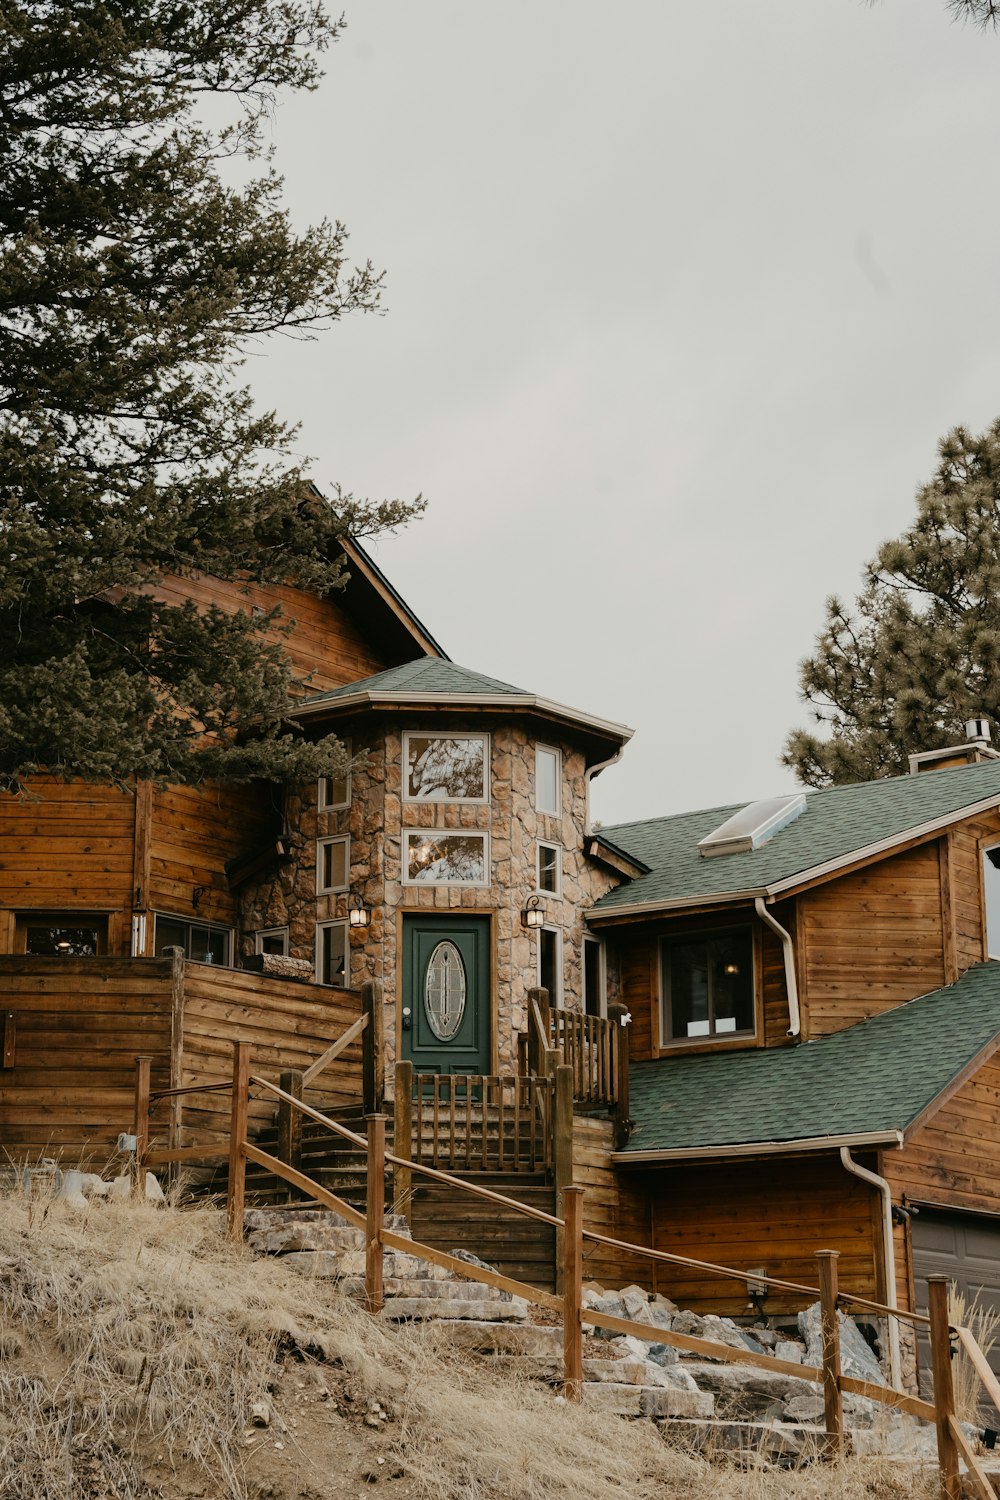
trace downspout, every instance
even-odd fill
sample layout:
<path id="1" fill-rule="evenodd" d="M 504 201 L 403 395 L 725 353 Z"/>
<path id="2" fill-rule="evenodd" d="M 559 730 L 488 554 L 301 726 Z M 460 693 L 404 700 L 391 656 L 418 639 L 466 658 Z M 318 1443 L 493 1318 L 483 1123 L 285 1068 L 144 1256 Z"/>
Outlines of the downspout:
<path id="1" fill-rule="evenodd" d="M 891 1186 L 885 1178 L 863 1167 L 854 1160 L 848 1147 L 841 1147 L 840 1154 L 842 1164 L 847 1171 L 876 1188 L 881 1194 L 883 1206 L 883 1240 L 886 1295 L 888 1306 L 897 1306 L 897 1292 L 893 1243 L 892 1209 Z M 889 1354 L 890 1382 L 896 1390 L 902 1390 L 902 1383 L 898 1320 L 894 1317 L 887 1317 Z"/>
<path id="2" fill-rule="evenodd" d="M 605 769 L 617 763 L 621 758 L 625 748 L 623 743 L 612 756 L 592 766 L 585 771 L 586 797 L 586 815 L 584 831 L 584 837 L 590 836 L 593 832 L 590 805 L 590 784 L 592 779 Z"/>
<path id="3" fill-rule="evenodd" d="M 801 1025 L 795 968 L 794 950 L 790 933 L 781 925 L 767 908 L 762 897 L 755 897 L 755 908 L 758 915 L 777 935 L 782 943 L 786 989 L 790 1023 L 786 1034 L 790 1037 L 800 1036 Z"/>

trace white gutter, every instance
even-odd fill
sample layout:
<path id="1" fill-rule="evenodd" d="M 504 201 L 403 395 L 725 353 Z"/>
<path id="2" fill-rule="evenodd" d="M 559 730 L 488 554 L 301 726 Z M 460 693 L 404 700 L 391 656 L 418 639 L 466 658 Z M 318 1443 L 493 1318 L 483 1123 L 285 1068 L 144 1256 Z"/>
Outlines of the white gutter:
<path id="1" fill-rule="evenodd" d="M 886 1299 L 889 1306 L 897 1306 L 897 1290 L 893 1247 L 891 1186 L 885 1178 L 861 1166 L 853 1159 L 848 1146 L 842 1146 L 840 1152 L 842 1164 L 847 1171 L 876 1188 L 881 1195 L 883 1207 L 883 1249 L 885 1273 Z M 898 1320 L 893 1317 L 887 1317 L 889 1352 L 890 1382 L 895 1389 L 901 1390 L 902 1386 Z"/>
<path id="2" fill-rule="evenodd" d="M 785 1035 L 796 1038 L 801 1033 L 801 1022 L 796 980 L 794 951 L 790 933 L 785 929 L 767 909 L 762 898 L 758 896 L 755 900 L 755 909 L 759 918 L 771 928 L 781 940 L 783 953 L 787 1000 L 789 1013 L 789 1027 Z"/>
<path id="3" fill-rule="evenodd" d="M 625 745 L 621 744 L 613 755 L 587 769 L 585 773 L 586 799 L 586 815 L 584 831 L 585 838 L 593 835 L 594 831 L 592 825 L 590 803 L 590 782 L 602 771 L 617 763 L 624 753 Z"/>
<path id="4" fill-rule="evenodd" d="M 628 1150 L 611 1152 L 611 1161 L 623 1165 L 654 1164 L 672 1164 L 676 1162 L 750 1156 L 785 1155 L 816 1151 L 828 1151 L 853 1146 L 868 1148 L 878 1146 L 899 1147 L 903 1146 L 903 1133 L 897 1129 L 777 1141 L 773 1140 L 731 1144 L 720 1143 L 704 1146 L 672 1149 L 663 1148 L 644 1151 Z"/>

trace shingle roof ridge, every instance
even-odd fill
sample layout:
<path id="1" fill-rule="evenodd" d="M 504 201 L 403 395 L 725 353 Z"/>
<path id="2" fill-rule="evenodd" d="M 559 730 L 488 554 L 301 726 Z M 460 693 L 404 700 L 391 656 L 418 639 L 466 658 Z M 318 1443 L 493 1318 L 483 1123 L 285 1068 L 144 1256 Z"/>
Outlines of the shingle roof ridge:
<path id="1" fill-rule="evenodd" d="M 313 702 L 360 692 L 409 687 L 418 690 L 421 677 L 429 676 L 473 681 L 475 685 L 466 690 L 486 693 L 493 691 L 520 696 L 530 696 L 521 688 L 441 658 L 425 655 L 315 695 L 307 701 Z M 445 694 L 450 690 L 445 687 L 433 687 L 424 690 Z"/>

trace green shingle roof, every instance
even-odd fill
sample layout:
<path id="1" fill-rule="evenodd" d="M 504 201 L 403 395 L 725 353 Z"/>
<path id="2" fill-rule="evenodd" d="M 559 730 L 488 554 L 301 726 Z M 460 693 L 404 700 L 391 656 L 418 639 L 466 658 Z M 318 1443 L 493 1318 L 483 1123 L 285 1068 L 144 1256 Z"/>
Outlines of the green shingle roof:
<path id="1" fill-rule="evenodd" d="M 708 858 L 698 853 L 698 842 L 746 804 L 733 804 L 685 814 L 605 827 L 600 833 L 651 867 L 649 874 L 613 890 L 600 899 L 593 910 L 598 914 L 638 904 L 681 903 L 745 892 L 767 890 L 831 860 L 845 857 L 874 843 L 905 836 L 911 830 L 991 797 L 1000 801 L 1000 759 L 966 767 L 941 770 L 810 792 L 805 811 L 757 850 Z"/>
<path id="2" fill-rule="evenodd" d="M 361 680 L 325 692 L 309 699 L 301 706 L 330 702 L 357 694 L 380 692 L 498 695 L 528 696 L 524 690 L 436 657 L 427 656 L 390 668 Z"/>
<path id="3" fill-rule="evenodd" d="M 630 1070 L 630 1112 L 636 1125 L 625 1152 L 673 1152 L 718 1146 L 723 1157 L 727 1147 L 804 1141 L 822 1137 L 904 1132 L 969 1062 L 1000 1033 L 1000 961 L 969 968 L 955 984 L 930 993 L 828 1037 L 790 1047 L 704 1054 L 633 1063 Z"/>

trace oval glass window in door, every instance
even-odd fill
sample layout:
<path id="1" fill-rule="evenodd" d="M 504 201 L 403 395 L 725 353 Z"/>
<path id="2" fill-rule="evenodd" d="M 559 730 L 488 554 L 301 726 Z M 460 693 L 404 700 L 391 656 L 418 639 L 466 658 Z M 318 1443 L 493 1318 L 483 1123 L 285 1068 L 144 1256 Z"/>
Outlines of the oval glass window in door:
<path id="1" fill-rule="evenodd" d="M 466 1005 L 467 986 L 465 969 L 461 954 L 455 944 L 448 940 L 437 943 L 428 961 L 425 979 L 424 1005 L 428 1023 L 435 1037 L 442 1041 L 448 1041 L 454 1038 L 460 1026 Z"/>

